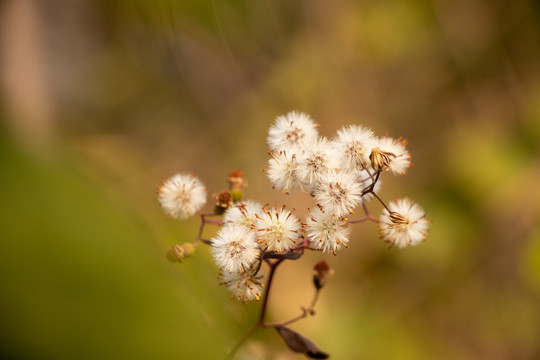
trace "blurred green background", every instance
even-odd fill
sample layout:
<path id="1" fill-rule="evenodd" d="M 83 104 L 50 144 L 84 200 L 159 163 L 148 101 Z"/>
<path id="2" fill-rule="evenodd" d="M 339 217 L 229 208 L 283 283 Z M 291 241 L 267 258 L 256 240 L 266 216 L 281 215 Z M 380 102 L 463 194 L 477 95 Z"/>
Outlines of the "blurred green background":
<path id="1" fill-rule="evenodd" d="M 175 172 L 194 172 L 207 186 L 211 195 L 226 187 L 228 170 L 242 168 L 250 182 L 246 197 L 264 202 L 287 202 L 302 214 L 311 203 L 307 194 L 286 197 L 272 190 L 262 170 L 267 164 L 266 133 L 275 116 L 294 110 L 310 113 L 321 126 L 321 134 L 331 137 L 343 124 L 364 124 L 382 135 L 407 138 L 414 165 L 405 177 L 383 176 L 382 197 L 388 200 L 408 195 L 423 206 L 433 222 L 427 241 L 416 248 L 387 250 L 373 223 L 354 226 L 351 246 L 336 257 L 313 253 L 279 268 L 268 318 L 279 322 L 295 315 L 312 299 L 311 268 L 320 257 L 327 259 L 337 272 L 321 296 L 316 315 L 292 326 L 337 359 L 540 359 L 540 7 L 536 1 L 440 0 L 426 1 L 280 0 L 115 0 L 4 0 L 0 2 L 0 69 L 2 92 L 0 107 L 0 357 L 12 359 L 220 359 L 256 320 L 260 303 L 237 303 L 217 281 L 217 270 L 204 247 L 182 265 L 169 263 L 163 254 L 174 244 L 195 239 L 198 219 L 180 222 L 164 218 L 156 200 L 156 187 Z M 303 356 L 289 352 L 273 330 L 259 332 L 242 347 L 238 359 L 299 359 Z M 381 206 L 370 204 L 371 211 L 378 215 Z"/>

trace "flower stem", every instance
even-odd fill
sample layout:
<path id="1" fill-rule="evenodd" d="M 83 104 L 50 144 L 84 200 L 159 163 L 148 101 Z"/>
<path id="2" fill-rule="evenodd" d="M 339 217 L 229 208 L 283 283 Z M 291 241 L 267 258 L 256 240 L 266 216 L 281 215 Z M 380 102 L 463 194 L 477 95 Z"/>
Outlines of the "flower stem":
<path id="1" fill-rule="evenodd" d="M 204 239 L 202 237 L 203 231 L 206 224 L 222 225 L 222 222 L 214 220 L 208 220 L 207 217 L 212 216 L 216 216 L 216 214 L 210 213 L 206 213 L 198 212 L 198 216 L 199 215 L 201 219 L 201 223 L 200 225 L 198 234 L 196 239 L 193 244 L 194 247 L 198 246 L 199 242 L 209 245 L 213 244 L 210 240 Z"/>
<path id="2" fill-rule="evenodd" d="M 227 357 L 228 360 L 233 359 L 235 354 L 242 345 L 253 333 L 260 328 L 264 327 L 264 318 L 266 314 L 269 296 L 274 274 L 277 267 L 284 259 L 279 259 L 275 261 L 271 261 L 270 259 L 265 259 L 266 263 L 269 265 L 270 269 L 268 280 L 267 279 L 266 291 L 264 295 L 263 300 L 261 311 L 258 322 L 257 322 L 243 338 L 239 340 L 237 344 L 232 348 Z"/>
<path id="3" fill-rule="evenodd" d="M 379 221 L 370 215 L 369 215 L 363 218 L 358 219 L 350 220 L 347 221 L 347 224 L 354 224 L 364 222 L 369 220 L 370 221 L 377 222 Z"/>
<path id="4" fill-rule="evenodd" d="M 263 302 L 259 319 L 258 325 L 262 324 L 264 320 L 266 313 L 269 295 L 270 294 L 271 286 L 274 274 L 277 267 L 277 266 L 284 260 L 280 259 L 272 263 L 269 259 L 267 262 L 270 267 L 270 271 L 267 283 L 266 291 L 264 295 Z"/>
<path id="5" fill-rule="evenodd" d="M 314 308 L 318 299 L 319 294 L 319 290 L 316 290 L 315 294 L 309 307 L 307 308 L 301 307 L 302 312 L 301 314 L 293 318 L 286 321 L 274 323 L 261 323 L 262 327 L 266 328 L 279 327 L 288 325 L 304 318 L 309 314 L 310 315 L 314 315 Z"/>
<path id="6" fill-rule="evenodd" d="M 393 213 L 392 212 L 383 201 L 374 191 L 371 191 L 371 193 L 384 207 L 389 213 Z"/>

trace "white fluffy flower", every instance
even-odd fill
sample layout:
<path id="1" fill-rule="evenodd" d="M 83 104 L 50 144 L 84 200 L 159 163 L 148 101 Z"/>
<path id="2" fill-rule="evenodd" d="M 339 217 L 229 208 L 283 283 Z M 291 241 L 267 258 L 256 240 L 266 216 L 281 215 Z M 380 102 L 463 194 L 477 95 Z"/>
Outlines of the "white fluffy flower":
<path id="1" fill-rule="evenodd" d="M 233 298 L 237 298 L 246 303 L 252 300 L 259 300 L 261 296 L 263 288 L 262 283 L 262 275 L 253 275 L 250 270 L 244 273 L 226 272 L 220 274 L 221 285 L 226 285 L 227 289 L 233 293 Z"/>
<path id="2" fill-rule="evenodd" d="M 257 220 L 256 215 L 262 213 L 262 205 L 255 201 L 250 200 L 246 200 L 235 204 L 231 207 L 224 213 L 223 222 L 227 224 L 234 224 L 238 225 L 243 226 L 247 229 L 254 229 L 256 221 Z"/>
<path id="3" fill-rule="evenodd" d="M 354 209 L 362 203 L 362 185 L 358 182 L 355 174 L 351 173 L 343 173 L 331 173 L 326 179 L 314 192 L 316 202 L 323 208 L 325 212 L 339 216 L 346 216 L 354 211 Z"/>
<path id="4" fill-rule="evenodd" d="M 274 153 L 270 153 L 271 157 L 269 160 L 269 167 L 267 171 L 267 175 L 273 186 L 273 188 L 280 190 L 284 190 L 286 194 L 297 189 L 302 189 L 302 185 L 297 176 L 297 163 L 295 154 L 291 155 L 285 151 L 277 151 Z"/>
<path id="5" fill-rule="evenodd" d="M 323 137 L 315 139 L 306 144 L 303 155 L 298 157 L 297 174 L 299 180 L 311 189 L 314 189 L 329 176 L 329 174 L 336 172 L 339 165 L 339 161 L 335 149 L 327 139 Z"/>
<path id="6" fill-rule="evenodd" d="M 249 268 L 258 258 L 260 254 L 260 248 L 256 240 L 254 232 L 245 228 L 244 226 L 233 224 L 227 224 L 219 230 L 215 238 L 212 239 L 212 247 L 211 251 L 217 265 L 226 272 L 242 272 Z"/>
<path id="7" fill-rule="evenodd" d="M 257 236 L 259 243 L 268 250 L 279 252 L 286 252 L 294 248 L 301 234 L 300 233 L 301 225 L 298 219 L 293 215 L 291 211 L 286 210 L 284 206 L 280 208 L 275 207 L 270 209 L 263 208 L 263 213 L 258 218 L 256 225 L 258 231 Z"/>
<path id="8" fill-rule="evenodd" d="M 165 213 L 169 216 L 176 219 L 185 219 L 193 215 L 204 206 L 207 200 L 207 192 L 205 187 L 199 179 L 193 175 L 181 174 L 176 174 L 164 182 L 158 189 L 158 199 Z"/>
<path id="9" fill-rule="evenodd" d="M 411 155 L 407 151 L 406 147 L 407 141 L 400 138 L 398 140 L 389 137 L 379 138 L 379 147 L 382 151 L 394 154 L 396 156 L 391 158 L 388 167 L 394 174 L 406 174 L 407 168 L 411 166 Z"/>
<path id="10" fill-rule="evenodd" d="M 317 126 L 309 115 L 293 111 L 283 116 L 278 116 L 273 125 L 270 127 L 267 141 L 271 151 L 280 150 L 284 150 L 292 154 L 301 150 L 307 142 L 318 136 Z"/>
<path id="11" fill-rule="evenodd" d="M 307 238 L 309 239 L 312 246 L 325 252 L 331 252 L 336 256 L 336 251 L 341 249 L 342 246 L 348 247 L 350 231 L 348 227 L 347 222 L 344 218 L 336 216 L 330 213 L 324 213 L 320 208 L 316 207 L 312 209 L 307 217 L 305 230 Z"/>
<path id="12" fill-rule="evenodd" d="M 391 210 L 384 209 L 380 217 L 379 222 L 380 235 L 387 242 L 400 248 L 417 245 L 421 241 L 425 240 L 427 231 L 429 226 L 429 221 L 425 219 L 425 214 L 422 208 L 407 198 L 403 198 L 389 203 L 387 207 Z"/>
<path id="13" fill-rule="evenodd" d="M 372 149 L 378 145 L 378 141 L 373 132 L 369 129 L 365 127 L 356 125 L 349 125 L 351 126 L 341 128 L 337 133 L 337 135 L 333 142 L 334 146 L 340 155 L 341 159 L 341 169 L 345 171 L 351 171 L 360 170 L 369 166 L 370 162 L 369 156 L 370 156 Z"/>

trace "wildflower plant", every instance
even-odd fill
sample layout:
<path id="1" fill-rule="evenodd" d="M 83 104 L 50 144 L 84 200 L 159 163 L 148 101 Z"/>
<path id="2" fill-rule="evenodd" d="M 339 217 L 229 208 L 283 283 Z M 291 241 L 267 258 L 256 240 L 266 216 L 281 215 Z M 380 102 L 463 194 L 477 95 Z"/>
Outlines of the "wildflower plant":
<path id="1" fill-rule="evenodd" d="M 313 313 L 320 292 L 333 272 L 326 261 L 320 260 L 314 267 L 313 283 L 315 290 L 311 305 L 301 308 L 299 315 L 286 321 L 271 323 L 266 320 L 267 305 L 276 269 L 284 262 L 298 260 L 307 251 L 319 251 L 336 255 L 350 244 L 350 226 L 368 221 L 378 224 L 380 237 L 392 247 L 403 248 L 417 245 L 426 239 L 429 223 L 422 208 L 407 197 L 386 203 L 378 195 L 381 184 L 380 177 L 382 173 L 405 174 L 411 163 L 411 157 L 406 148 L 407 142 L 400 138 L 396 140 L 387 136 L 379 138 L 367 127 L 356 125 L 345 126 L 331 140 L 318 134 L 318 125 L 305 113 L 291 112 L 277 118 L 269 130 L 267 141 L 269 148 L 269 166 L 265 169 L 273 189 L 290 194 L 299 191 L 308 191 L 313 199 L 313 205 L 302 218 L 295 209 L 283 204 L 264 205 L 254 200 L 243 200 L 243 191 L 248 186 L 242 170 L 233 170 L 228 176 L 229 188 L 215 195 L 216 203 L 212 212 L 201 211 L 207 200 L 207 190 L 199 179 L 192 175 L 178 174 L 165 181 L 158 190 L 160 203 L 165 213 L 172 218 L 185 219 L 196 214 L 202 219 L 196 241 L 173 246 L 166 254 L 171 261 L 180 262 L 194 253 L 200 243 L 211 246 L 210 251 L 219 270 L 218 280 L 232 293 L 232 297 L 244 302 L 263 300 L 259 320 L 244 337 L 231 350 L 228 358 L 233 358 L 237 350 L 250 335 L 261 328 L 275 328 L 290 349 L 312 358 L 323 359 L 329 357 L 309 340 L 287 326 Z M 375 218 L 369 212 L 365 204 L 374 199 L 382 205 L 381 217 Z M 206 225 L 219 226 L 218 231 L 212 239 L 205 239 L 201 236 Z M 357 209 L 363 209 L 363 216 L 352 218 Z M 264 267 L 268 268 L 265 282 Z"/>

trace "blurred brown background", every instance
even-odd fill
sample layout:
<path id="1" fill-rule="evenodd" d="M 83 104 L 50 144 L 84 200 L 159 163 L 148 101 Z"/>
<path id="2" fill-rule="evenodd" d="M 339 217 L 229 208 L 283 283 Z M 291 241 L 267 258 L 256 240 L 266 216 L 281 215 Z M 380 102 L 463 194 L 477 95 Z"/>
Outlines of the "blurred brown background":
<path id="1" fill-rule="evenodd" d="M 382 134 L 407 138 L 414 165 L 405 177 L 384 176 L 382 196 L 388 200 L 408 195 L 423 206 L 433 222 L 427 242 L 416 248 L 387 250 L 373 224 L 356 225 L 350 247 L 335 257 L 314 253 L 280 268 L 269 314 L 276 321 L 294 316 L 311 299 L 311 266 L 323 256 L 337 271 L 320 300 L 317 315 L 292 326 L 338 359 L 538 359 L 540 353 L 540 7 L 536 1 L 439 0 L 427 1 L 145 0 L 92 1 L 54 0 L 0 0 L 0 75 L 2 94 L 0 106 L 0 280 L 0 356 L 13 359 L 134 358 L 221 358 L 255 320 L 260 304 L 237 304 L 216 281 L 217 271 L 205 248 L 182 265 L 168 263 L 163 255 L 169 246 L 196 238 L 197 218 L 183 223 L 164 219 L 154 193 L 162 180 L 177 172 L 194 172 L 213 194 L 225 187 L 228 170 L 242 167 L 250 181 L 246 196 L 264 202 L 285 202 L 303 212 L 312 203 L 306 194 L 286 197 L 272 190 L 262 170 L 267 164 L 266 133 L 275 117 L 295 109 L 308 113 L 321 125 L 320 132 L 330 138 L 343 124 L 363 124 Z M 243 348 L 238 359 L 298 359 L 303 357 L 288 351 L 272 330 L 258 332 Z M 372 203 L 369 208 L 377 215 L 381 207 Z"/>

